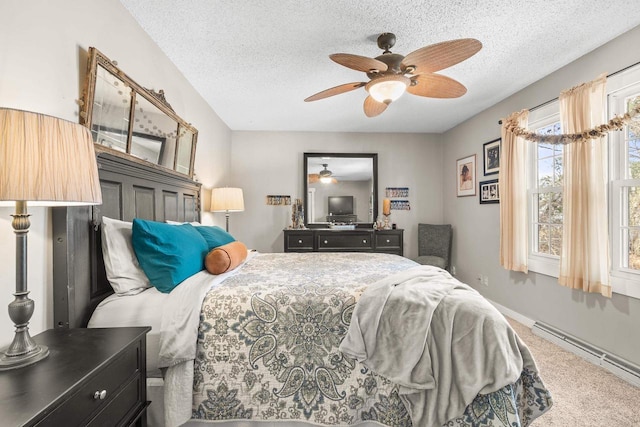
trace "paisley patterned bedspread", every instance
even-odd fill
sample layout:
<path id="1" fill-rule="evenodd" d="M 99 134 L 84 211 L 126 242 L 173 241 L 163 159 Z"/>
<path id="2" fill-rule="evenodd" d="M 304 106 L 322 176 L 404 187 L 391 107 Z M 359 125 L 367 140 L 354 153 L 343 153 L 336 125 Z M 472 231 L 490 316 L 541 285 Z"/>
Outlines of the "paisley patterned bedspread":
<path id="1" fill-rule="evenodd" d="M 321 425 L 351 425 L 369 421 L 366 425 L 411 426 L 411 420 L 394 384 L 368 370 L 364 366 L 340 353 L 338 346 L 346 333 L 355 304 L 366 287 L 387 275 L 415 266 L 413 261 L 393 255 L 365 253 L 288 253 L 257 255 L 244 265 L 241 270 L 207 293 L 202 306 L 194 373 L 192 418 L 200 420 L 296 420 Z M 526 426 L 551 406 L 551 398 L 536 373 L 525 370 L 518 381 L 496 392 L 478 396 L 459 418 L 448 421 L 447 426 Z"/>

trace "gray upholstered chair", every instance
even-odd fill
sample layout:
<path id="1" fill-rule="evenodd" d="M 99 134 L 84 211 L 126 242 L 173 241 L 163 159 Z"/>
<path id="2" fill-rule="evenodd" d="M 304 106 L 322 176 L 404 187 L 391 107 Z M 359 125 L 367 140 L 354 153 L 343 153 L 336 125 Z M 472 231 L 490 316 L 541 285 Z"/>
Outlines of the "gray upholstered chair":
<path id="1" fill-rule="evenodd" d="M 450 266 L 450 262 L 452 242 L 452 226 L 449 224 L 437 225 L 420 223 L 418 231 L 418 257 L 415 262 L 426 265 L 433 265 L 448 270 Z"/>

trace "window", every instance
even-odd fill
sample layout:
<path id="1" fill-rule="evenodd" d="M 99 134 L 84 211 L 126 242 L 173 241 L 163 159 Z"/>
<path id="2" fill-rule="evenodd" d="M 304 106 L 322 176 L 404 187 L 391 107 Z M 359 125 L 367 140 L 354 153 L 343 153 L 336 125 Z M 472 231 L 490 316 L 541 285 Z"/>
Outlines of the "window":
<path id="1" fill-rule="evenodd" d="M 547 143 L 529 143 L 528 154 L 530 168 L 528 176 L 528 186 L 529 190 L 528 205 L 530 230 L 529 231 L 529 265 L 531 270 L 554 276 L 558 275 L 559 266 L 558 262 L 561 250 L 563 218 L 562 212 L 563 170 L 563 152 L 564 146 Z M 557 101 L 543 108 L 530 113 L 529 128 L 539 134 L 548 135 L 553 135 L 562 133 L 559 117 Z"/>
<path id="2" fill-rule="evenodd" d="M 640 299 L 640 117 L 638 117 L 621 131 L 609 133 L 609 230 L 611 254 L 611 282 L 614 292 Z M 563 145 L 528 143 L 528 164 L 529 256 L 529 270 L 558 278 L 563 224 L 562 206 L 563 186 Z M 608 79 L 608 118 L 628 112 L 640 105 L 640 67 L 635 67 Z M 529 113 L 529 129 L 541 134 L 562 134 L 559 118 L 559 102 L 555 101 Z"/>
<path id="3" fill-rule="evenodd" d="M 563 146 L 541 143 L 536 146 L 536 171 L 537 177 L 533 194 L 535 238 L 533 244 L 533 251 L 540 254 L 559 256 L 561 250 L 562 228 L 563 217 L 562 212 L 563 159 Z M 556 135 L 561 133 L 560 122 L 555 122 L 534 130 L 537 134 Z"/>
<path id="4" fill-rule="evenodd" d="M 610 133 L 610 173 L 611 179 L 610 202 L 611 223 L 610 231 L 612 250 L 612 282 L 614 291 L 628 295 L 640 298 L 640 119 L 636 119 L 619 132 Z M 640 105 L 640 81 L 635 82 L 619 89 L 610 91 L 609 100 L 609 110 L 612 114 L 622 114 L 630 111 Z M 638 80 L 640 80 L 640 72 L 636 72 Z"/>

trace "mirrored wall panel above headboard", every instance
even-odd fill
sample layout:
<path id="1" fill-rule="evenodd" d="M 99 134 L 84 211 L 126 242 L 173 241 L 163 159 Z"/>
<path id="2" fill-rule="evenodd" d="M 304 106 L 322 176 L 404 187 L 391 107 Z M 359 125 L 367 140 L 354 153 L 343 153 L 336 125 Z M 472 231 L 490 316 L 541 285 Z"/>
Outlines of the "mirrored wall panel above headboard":
<path id="1" fill-rule="evenodd" d="M 92 46 L 89 50 L 88 70 L 81 113 L 81 122 L 91 130 L 95 142 L 101 151 L 109 151 L 117 155 L 127 155 L 136 160 L 162 166 L 173 171 L 193 177 L 193 168 L 198 132 L 193 126 L 177 116 L 165 98 L 162 89 L 158 92 L 144 88 L 130 78 L 112 61 Z"/>

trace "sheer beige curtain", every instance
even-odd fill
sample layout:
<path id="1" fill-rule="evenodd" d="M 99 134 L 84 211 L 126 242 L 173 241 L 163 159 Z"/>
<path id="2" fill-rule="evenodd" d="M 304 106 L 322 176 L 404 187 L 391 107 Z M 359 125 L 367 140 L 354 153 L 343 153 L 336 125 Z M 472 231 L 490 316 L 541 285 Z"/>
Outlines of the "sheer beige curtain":
<path id="1" fill-rule="evenodd" d="M 528 272 L 527 260 L 528 256 L 527 206 L 526 153 L 527 142 L 522 138 L 507 130 L 508 123 L 513 122 L 524 129 L 528 127 L 528 110 L 512 113 L 503 123 L 501 133 L 502 140 L 499 177 L 500 201 L 500 264 L 506 269 L 515 271 Z"/>
<path id="2" fill-rule="evenodd" d="M 606 138 L 584 139 L 564 146 L 563 231 L 559 283 L 570 288 L 597 293 L 610 297 L 612 292 L 609 279 L 609 252 L 606 190 L 607 180 L 607 155 Z M 562 92 L 560 96 L 560 114 L 563 133 L 579 133 L 605 122 L 606 77 L 603 75 L 593 81 Z"/>

